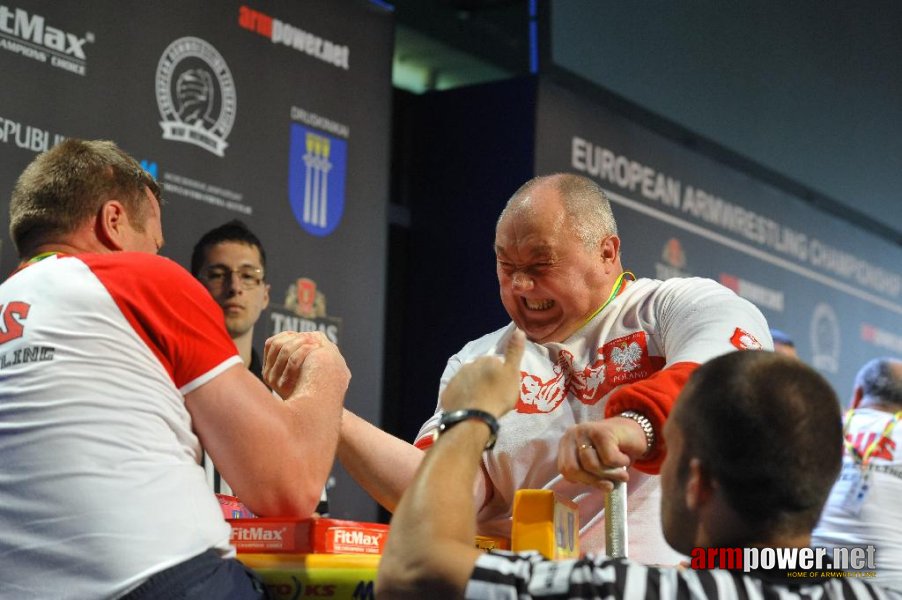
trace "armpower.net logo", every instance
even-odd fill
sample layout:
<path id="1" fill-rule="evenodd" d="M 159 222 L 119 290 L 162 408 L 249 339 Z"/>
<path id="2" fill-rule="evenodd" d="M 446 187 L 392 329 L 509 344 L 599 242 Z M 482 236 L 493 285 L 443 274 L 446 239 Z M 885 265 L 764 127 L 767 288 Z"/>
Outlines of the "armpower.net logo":
<path id="1" fill-rule="evenodd" d="M 786 548 L 764 547 L 740 548 L 693 548 L 690 554 L 690 566 L 694 569 L 723 569 L 747 572 L 760 571 L 781 571 L 792 577 L 876 577 L 876 546 L 869 545 L 864 547 L 806 548 Z"/>

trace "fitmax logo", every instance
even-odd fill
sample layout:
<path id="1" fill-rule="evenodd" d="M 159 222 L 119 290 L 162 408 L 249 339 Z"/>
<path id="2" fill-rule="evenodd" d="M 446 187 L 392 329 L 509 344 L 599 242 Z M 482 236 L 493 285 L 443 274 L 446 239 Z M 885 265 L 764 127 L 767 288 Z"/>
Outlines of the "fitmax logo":
<path id="1" fill-rule="evenodd" d="M 231 541 L 282 541 L 283 537 L 287 530 L 283 528 L 279 530 L 270 530 L 259 527 L 253 527 L 244 529 L 232 529 Z"/>
<path id="2" fill-rule="evenodd" d="M 339 530 L 335 532 L 335 542 L 341 544 L 351 544 L 365 546 L 378 547 L 383 534 L 368 535 L 360 531 L 355 531 Z"/>
<path id="3" fill-rule="evenodd" d="M 64 53 L 74 58 L 86 60 L 84 45 L 88 42 L 93 42 L 93 34 L 89 33 L 84 37 L 80 37 L 45 24 L 46 19 L 40 14 L 30 14 L 23 9 L 17 8 L 11 11 L 6 5 L 0 5 L 0 32 L 16 37 L 23 41 L 32 43 L 55 51 Z"/>

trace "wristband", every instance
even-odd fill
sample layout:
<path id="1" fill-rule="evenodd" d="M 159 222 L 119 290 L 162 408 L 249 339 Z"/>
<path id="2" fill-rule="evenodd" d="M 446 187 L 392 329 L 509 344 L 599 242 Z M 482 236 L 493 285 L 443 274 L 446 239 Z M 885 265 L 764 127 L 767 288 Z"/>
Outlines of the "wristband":
<path id="1" fill-rule="evenodd" d="M 628 418 L 635 421 L 642 429 L 645 435 L 646 441 L 646 449 L 643 456 L 648 456 L 654 447 L 656 439 L 654 429 L 649 419 L 636 411 L 629 410 L 621 413 L 617 416 Z"/>
<path id="2" fill-rule="evenodd" d="M 462 409 L 443 414 L 440 418 L 438 427 L 435 431 L 434 436 L 435 441 L 444 432 L 460 422 L 472 419 L 482 420 L 490 429 L 490 436 L 485 446 L 484 450 L 489 450 L 493 448 L 495 444 L 499 427 L 497 419 L 491 414 L 485 411 L 474 409 Z"/>

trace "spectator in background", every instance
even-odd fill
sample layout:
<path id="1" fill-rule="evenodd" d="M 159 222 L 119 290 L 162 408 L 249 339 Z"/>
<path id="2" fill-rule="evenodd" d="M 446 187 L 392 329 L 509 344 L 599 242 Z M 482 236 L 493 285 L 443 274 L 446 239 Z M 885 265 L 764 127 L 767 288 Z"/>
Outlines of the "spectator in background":
<path id="1" fill-rule="evenodd" d="M 259 239 L 244 223 L 236 219 L 222 225 L 204 234 L 193 248 L 190 266 L 191 272 L 209 292 L 222 310 L 226 329 L 232 339 L 245 366 L 262 381 L 262 364 L 259 355 L 252 345 L 255 325 L 263 310 L 268 306 L 270 285 L 266 282 L 266 253 Z M 205 452 L 203 463 L 209 485 L 216 493 L 235 496 L 231 487 Z"/>
<path id="2" fill-rule="evenodd" d="M 224 316 L 226 329 L 237 347 L 241 359 L 254 375 L 261 378 L 262 364 L 258 354 L 252 345 L 255 325 L 263 310 L 268 306 L 270 286 L 266 281 L 266 253 L 259 239 L 244 223 L 238 220 L 233 220 L 204 234 L 194 247 L 191 258 L 191 272 L 208 290 L 222 310 Z"/>
<path id="3" fill-rule="evenodd" d="M 206 288 L 222 310 L 227 331 L 234 342 L 245 365 L 253 374 L 262 380 L 262 363 L 253 343 L 255 326 L 262 313 L 269 305 L 270 284 L 266 282 L 266 253 L 259 239 L 242 221 L 235 219 L 205 233 L 193 248 L 191 259 L 191 272 Z M 204 465 L 209 485 L 217 493 L 233 496 L 234 492 L 215 467 L 209 457 L 205 455 Z M 315 513 L 322 515 L 329 514 L 327 495 L 325 487 Z"/>
<path id="4" fill-rule="evenodd" d="M 785 332 L 775 328 L 771 328 L 770 331 L 774 344 L 774 351 L 791 357 L 798 358 L 797 353 L 793 339 Z"/>
<path id="5" fill-rule="evenodd" d="M 885 357 L 871 360 L 862 367 L 857 374 L 850 404 L 844 420 L 844 451 L 842 471 L 829 497 L 820 522 L 814 532 L 812 544 L 825 547 L 874 545 L 877 549 L 877 581 L 902 595 L 902 481 L 902 389 L 902 360 Z"/>

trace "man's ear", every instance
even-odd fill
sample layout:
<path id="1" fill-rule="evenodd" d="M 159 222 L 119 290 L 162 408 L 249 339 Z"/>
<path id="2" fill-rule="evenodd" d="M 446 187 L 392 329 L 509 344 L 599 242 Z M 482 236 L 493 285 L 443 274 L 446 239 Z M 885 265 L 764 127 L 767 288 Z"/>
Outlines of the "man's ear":
<path id="1" fill-rule="evenodd" d="M 685 488 L 685 498 L 686 506 L 691 510 L 696 511 L 703 507 L 713 498 L 715 485 L 707 470 L 698 458 L 691 458 L 688 467 L 687 481 Z"/>
<path id="2" fill-rule="evenodd" d="M 602 262 L 608 264 L 616 264 L 619 257 L 620 243 L 619 237 L 615 235 L 611 235 L 604 238 L 601 242 L 600 250 Z"/>
<path id="3" fill-rule="evenodd" d="M 263 302 L 262 308 L 264 309 L 268 307 L 270 300 L 269 296 L 271 285 L 267 283 L 264 283 L 264 287 Z"/>
<path id="4" fill-rule="evenodd" d="M 850 405 L 850 409 L 856 409 L 859 407 L 863 397 L 863 388 L 860 386 L 856 386 L 854 390 Z"/>
<path id="5" fill-rule="evenodd" d="M 95 224 L 95 233 L 97 238 L 103 246 L 113 251 L 121 251 L 124 249 L 125 235 L 126 235 L 125 226 L 128 222 L 124 205 L 117 200 L 109 200 L 103 204 L 98 212 L 97 218 Z"/>

